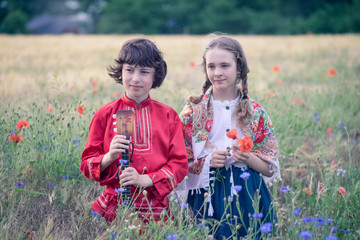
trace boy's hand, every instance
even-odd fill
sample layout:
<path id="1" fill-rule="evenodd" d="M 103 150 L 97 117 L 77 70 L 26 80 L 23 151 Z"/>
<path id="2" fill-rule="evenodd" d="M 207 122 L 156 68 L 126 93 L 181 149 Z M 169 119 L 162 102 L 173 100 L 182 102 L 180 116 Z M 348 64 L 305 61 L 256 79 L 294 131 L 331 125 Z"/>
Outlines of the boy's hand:
<path id="1" fill-rule="evenodd" d="M 211 162 L 210 160 L 210 165 L 213 167 L 217 168 L 224 167 L 227 157 L 231 155 L 228 151 L 222 150 L 217 150 L 213 152 Z"/>
<path id="2" fill-rule="evenodd" d="M 120 153 L 125 152 L 125 149 L 129 149 L 129 145 L 130 141 L 128 140 L 126 140 L 126 136 L 124 135 L 115 135 L 112 140 L 110 144 L 110 148 L 109 152 L 105 154 L 100 164 L 100 170 L 101 172 L 105 170 L 111 163 L 117 159 Z"/>
<path id="3" fill-rule="evenodd" d="M 133 186 L 137 187 L 141 187 L 145 188 L 151 186 L 153 186 L 153 183 L 149 176 L 147 174 L 141 175 L 137 172 L 135 168 L 131 167 L 127 167 L 127 168 L 123 170 L 121 175 L 120 176 L 120 185 L 125 186 L 133 185 Z"/>
<path id="4" fill-rule="evenodd" d="M 128 140 L 126 140 L 126 136 L 124 135 L 115 135 L 110 144 L 110 149 L 108 153 L 109 155 L 110 161 L 112 162 L 117 159 L 120 153 L 125 152 L 125 149 L 129 149 L 129 145 L 130 141 Z"/>

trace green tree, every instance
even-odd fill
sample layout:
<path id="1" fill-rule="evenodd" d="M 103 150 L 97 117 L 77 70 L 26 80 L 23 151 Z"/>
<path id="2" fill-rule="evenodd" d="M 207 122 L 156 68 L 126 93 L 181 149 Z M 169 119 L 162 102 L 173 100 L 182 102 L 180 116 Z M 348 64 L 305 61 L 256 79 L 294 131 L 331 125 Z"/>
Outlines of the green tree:
<path id="1" fill-rule="evenodd" d="M 15 10 L 15 11 L 10 12 L 5 18 L 2 24 L 2 28 L 3 32 L 10 34 L 23 34 L 28 32 L 26 26 L 27 21 L 27 17 L 25 13 L 23 11 L 19 10 Z"/>

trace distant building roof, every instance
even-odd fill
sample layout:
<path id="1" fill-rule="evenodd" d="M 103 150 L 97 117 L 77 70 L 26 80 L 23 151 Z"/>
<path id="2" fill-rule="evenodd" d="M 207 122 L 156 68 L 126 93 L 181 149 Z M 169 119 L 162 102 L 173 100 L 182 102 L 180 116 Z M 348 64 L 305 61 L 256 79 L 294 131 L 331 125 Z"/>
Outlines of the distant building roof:
<path id="1" fill-rule="evenodd" d="M 59 15 L 55 16 L 47 14 L 43 14 L 35 17 L 28 22 L 27 27 L 30 32 L 34 34 L 53 34 L 72 33 L 81 34 L 86 33 L 85 29 L 81 26 L 81 22 L 77 20 L 77 16 L 71 16 Z"/>

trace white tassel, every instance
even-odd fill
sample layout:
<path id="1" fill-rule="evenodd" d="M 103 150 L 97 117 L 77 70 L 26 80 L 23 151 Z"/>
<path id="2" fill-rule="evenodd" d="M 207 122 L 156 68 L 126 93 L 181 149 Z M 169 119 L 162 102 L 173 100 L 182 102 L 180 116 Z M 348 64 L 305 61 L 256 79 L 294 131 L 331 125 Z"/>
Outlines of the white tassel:
<path id="1" fill-rule="evenodd" d="M 213 216 L 214 211 L 211 201 L 209 203 L 208 216 Z"/>
<path id="2" fill-rule="evenodd" d="M 230 168 L 231 174 L 230 178 L 231 188 L 231 197 L 235 196 L 233 195 L 236 194 L 236 190 L 234 190 L 234 183 L 233 176 L 232 165 Z"/>

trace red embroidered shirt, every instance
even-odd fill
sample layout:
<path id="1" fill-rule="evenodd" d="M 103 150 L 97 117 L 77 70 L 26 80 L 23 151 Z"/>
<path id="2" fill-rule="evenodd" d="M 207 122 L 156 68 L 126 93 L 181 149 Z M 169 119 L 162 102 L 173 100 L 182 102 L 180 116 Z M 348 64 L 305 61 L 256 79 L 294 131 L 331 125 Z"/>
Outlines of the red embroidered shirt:
<path id="1" fill-rule="evenodd" d="M 116 160 L 106 169 L 100 174 L 100 163 L 103 157 L 109 150 L 111 141 L 115 134 L 116 122 L 115 115 L 118 110 L 133 110 L 135 114 L 134 130 L 130 140 L 133 144 L 134 148 L 132 159 L 130 166 L 135 168 L 139 174 L 148 174 L 155 186 L 146 188 L 148 201 L 143 201 L 144 195 L 137 190 L 134 186 L 131 186 L 131 196 L 137 196 L 134 205 L 136 210 L 140 212 L 142 217 L 145 219 L 152 215 L 155 221 L 160 220 L 160 213 L 165 209 L 169 214 L 169 205 L 167 196 L 184 178 L 188 171 L 188 163 L 182 128 L 182 124 L 176 112 L 171 108 L 150 98 L 150 97 L 138 104 L 124 94 L 124 96 L 101 107 L 95 114 L 91 122 L 89 129 L 89 134 L 85 148 L 82 155 L 82 160 L 80 168 L 84 175 L 91 180 L 98 181 L 101 186 L 106 186 L 105 190 L 94 203 L 92 208 L 106 218 L 106 220 L 111 221 L 115 218 L 117 206 L 121 201 L 115 189 L 120 187 L 119 183 L 119 179 L 115 178 L 118 169 L 115 165 L 119 163 L 120 157 Z M 149 211 L 148 203 L 151 203 L 151 214 Z"/>

